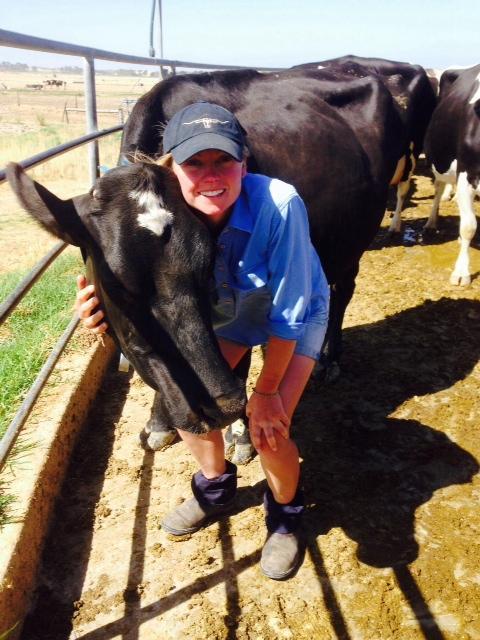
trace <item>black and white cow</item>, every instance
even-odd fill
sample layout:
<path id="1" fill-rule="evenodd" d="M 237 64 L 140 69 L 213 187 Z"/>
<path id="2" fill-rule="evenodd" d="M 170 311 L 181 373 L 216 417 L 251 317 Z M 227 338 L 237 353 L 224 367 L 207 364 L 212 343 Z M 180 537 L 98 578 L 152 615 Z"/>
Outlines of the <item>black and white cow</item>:
<path id="1" fill-rule="evenodd" d="M 355 77 L 361 77 L 372 74 L 382 79 L 394 99 L 404 126 L 405 142 L 409 149 L 402 175 L 397 187 L 397 201 L 389 229 L 389 233 L 399 233 L 401 229 L 401 214 L 407 194 L 409 190 L 411 177 L 423 148 L 425 133 L 436 105 L 436 92 L 424 68 L 418 65 L 376 58 L 369 58 L 351 55 L 346 55 L 341 57 L 297 66 L 296 69 L 336 69 Z"/>
<path id="2" fill-rule="evenodd" d="M 450 280 L 453 285 L 468 285 L 471 281 L 469 247 L 477 227 L 474 205 L 474 195 L 480 193 L 480 64 L 465 70 L 449 70 L 443 73 L 440 82 L 440 91 L 439 102 L 432 117 L 425 139 L 425 149 L 428 160 L 431 164 L 435 179 L 435 195 L 431 213 L 425 227 L 427 229 L 437 229 L 440 198 L 447 184 L 456 184 L 456 198 L 460 214 L 460 250 Z"/>
<path id="3" fill-rule="evenodd" d="M 185 203 L 176 178 L 170 171 L 154 164 L 139 163 L 117 168 L 103 176 L 89 193 L 62 201 L 41 185 L 31 180 L 18 164 L 7 165 L 7 177 L 22 206 L 48 231 L 64 241 L 84 249 L 92 263 L 96 289 L 119 347 L 146 383 L 156 390 L 150 428 L 160 430 L 191 427 L 200 433 L 229 424 L 242 415 L 245 404 L 245 387 L 233 374 L 221 355 L 211 327 L 208 294 L 214 247 L 210 234 Z"/>

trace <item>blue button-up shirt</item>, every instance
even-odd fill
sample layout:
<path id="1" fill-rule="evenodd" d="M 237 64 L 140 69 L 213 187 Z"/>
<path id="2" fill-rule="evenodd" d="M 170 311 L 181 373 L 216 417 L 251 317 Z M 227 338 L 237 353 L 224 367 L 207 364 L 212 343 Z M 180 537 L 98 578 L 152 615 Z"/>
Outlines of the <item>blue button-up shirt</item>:
<path id="1" fill-rule="evenodd" d="M 327 323 L 329 289 L 319 258 L 310 241 L 308 218 L 303 201 L 292 186 L 278 180 L 255 174 L 247 174 L 242 181 L 242 190 L 229 219 L 217 240 L 217 251 L 214 274 L 215 278 L 213 297 L 213 319 L 215 331 L 218 336 L 250 346 L 266 343 L 270 335 L 295 341 L 301 336 L 311 315 L 315 312 L 317 323 L 319 306 L 324 307 L 323 319 Z"/>

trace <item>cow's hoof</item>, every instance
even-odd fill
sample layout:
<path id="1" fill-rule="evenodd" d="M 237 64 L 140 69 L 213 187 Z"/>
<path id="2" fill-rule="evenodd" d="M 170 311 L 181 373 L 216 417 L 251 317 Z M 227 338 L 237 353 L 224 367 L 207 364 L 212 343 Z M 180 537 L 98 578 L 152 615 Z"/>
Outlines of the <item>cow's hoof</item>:
<path id="1" fill-rule="evenodd" d="M 233 463 L 237 465 L 243 465 L 248 463 L 255 455 L 255 450 L 249 439 L 248 429 L 243 420 L 239 420 L 227 427 L 224 433 L 224 443 L 225 457 Z"/>
<path id="2" fill-rule="evenodd" d="M 450 277 L 450 284 L 456 286 L 469 286 L 471 283 L 471 276 L 469 275 L 457 275 L 453 273 Z"/>
<path id="3" fill-rule="evenodd" d="M 313 379 L 329 384 L 336 382 L 339 378 L 341 373 L 340 367 L 337 361 L 330 362 L 326 362 L 321 360 L 317 364 L 314 369 L 313 374 Z"/>
<path id="4" fill-rule="evenodd" d="M 143 430 L 140 435 L 140 443 L 143 448 L 147 450 L 159 451 L 164 449 L 173 444 L 177 437 L 177 431 L 149 431 Z"/>
<path id="5" fill-rule="evenodd" d="M 328 367 L 326 372 L 325 381 L 330 384 L 335 382 L 340 378 L 340 374 L 341 372 L 339 364 L 336 362 L 332 362 L 329 367 Z"/>
<path id="6" fill-rule="evenodd" d="M 389 227 L 386 232 L 385 235 L 387 239 L 398 239 L 402 231 L 402 229 L 401 225 L 397 225 L 399 226 L 389 226 Z"/>
<path id="7" fill-rule="evenodd" d="M 401 242 L 403 238 L 402 231 L 401 227 L 393 229 L 390 226 L 387 230 L 384 235 L 384 241 L 386 245 L 397 244 Z"/>
<path id="8" fill-rule="evenodd" d="M 237 442 L 234 446 L 234 450 L 233 454 L 231 458 L 231 462 L 237 465 L 245 465 L 253 459 L 255 455 L 255 449 L 251 443 L 243 444 Z"/>
<path id="9" fill-rule="evenodd" d="M 422 239 L 431 241 L 434 239 L 439 235 L 439 231 L 437 227 L 424 226 L 422 230 L 421 235 Z"/>
<path id="10" fill-rule="evenodd" d="M 223 436 L 224 440 L 224 446 L 225 456 L 228 460 L 233 454 L 235 445 L 234 438 L 232 432 L 232 425 L 228 425 L 224 432 Z"/>

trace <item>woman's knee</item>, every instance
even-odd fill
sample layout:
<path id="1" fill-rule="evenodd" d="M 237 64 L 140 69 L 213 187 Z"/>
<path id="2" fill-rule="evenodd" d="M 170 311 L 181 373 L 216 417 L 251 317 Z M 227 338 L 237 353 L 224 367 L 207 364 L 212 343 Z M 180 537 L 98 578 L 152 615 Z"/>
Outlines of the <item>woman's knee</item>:
<path id="1" fill-rule="evenodd" d="M 277 446 L 277 450 L 275 451 L 269 447 L 266 443 L 259 449 L 257 451 L 262 461 L 265 461 L 266 463 L 281 464 L 290 459 L 294 456 L 298 458 L 298 450 L 296 445 L 290 437 L 286 439 L 279 435 L 276 437 Z"/>

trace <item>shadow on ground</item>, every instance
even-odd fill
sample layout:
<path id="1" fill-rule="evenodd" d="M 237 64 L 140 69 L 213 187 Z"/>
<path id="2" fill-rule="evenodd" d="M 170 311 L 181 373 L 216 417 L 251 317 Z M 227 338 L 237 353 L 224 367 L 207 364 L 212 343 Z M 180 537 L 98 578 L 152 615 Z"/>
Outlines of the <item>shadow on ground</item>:
<path id="1" fill-rule="evenodd" d="M 312 380 L 295 416 L 294 431 L 303 457 L 302 474 L 309 505 L 306 526 L 309 549 L 337 638 L 348 639 L 347 627 L 340 611 L 316 541 L 318 536 L 338 526 L 358 545 L 358 560 L 374 567 L 393 567 L 397 580 L 415 612 L 425 612 L 416 616 L 426 639 L 438 640 L 442 637 L 406 566 L 419 555 L 414 533 L 415 510 L 430 499 L 434 491 L 447 486 L 469 482 L 479 468 L 476 459 L 443 434 L 413 419 L 389 418 L 390 414 L 406 400 L 445 390 L 467 376 L 477 362 L 480 350 L 480 301 L 443 299 L 408 309 L 379 322 L 350 328 L 344 332 L 345 354 L 342 379 L 328 388 Z M 100 492 L 113 438 L 114 425 L 120 415 L 129 383 L 118 376 L 108 378 L 102 393 L 105 430 L 100 431 L 93 425 L 81 436 L 56 513 L 56 517 L 44 557 L 44 567 L 35 610 L 25 624 L 22 640 L 62 640 L 70 637 L 76 601 L 81 595 L 90 549 L 95 508 Z M 152 619 L 224 581 L 227 588 L 226 638 L 234 639 L 241 615 L 237 575 L 259 561 L 259 551 L 234 561 L 234 543 L 227 520 L 220 523 L 223 567 L 142 608 L 140 593 L 134 589 L 141 581 L 146 556 L 145 535 L 153 457 L 145 453 L 143 478 L 139 493 L 128 588 L 124 593 L 125 613 L 121 619 L 84 635 L 81 640 L 105 640 L 121 633 L 126 640 L 137 640 L 141 623 Z M 239 492 L 238 512 L 260 503 L 265 484 L 260 482 Z M 75 591 L 63 594 L 58 588 L 64 572 L 76 572 Z M 79 501 L 75 493 L 77 479 L 82 478 L 82 486 L 87 473 L 90 477 L 89 492 Z M 63 551 L 62 562 L 58 565 L 58 545 Z"/>

